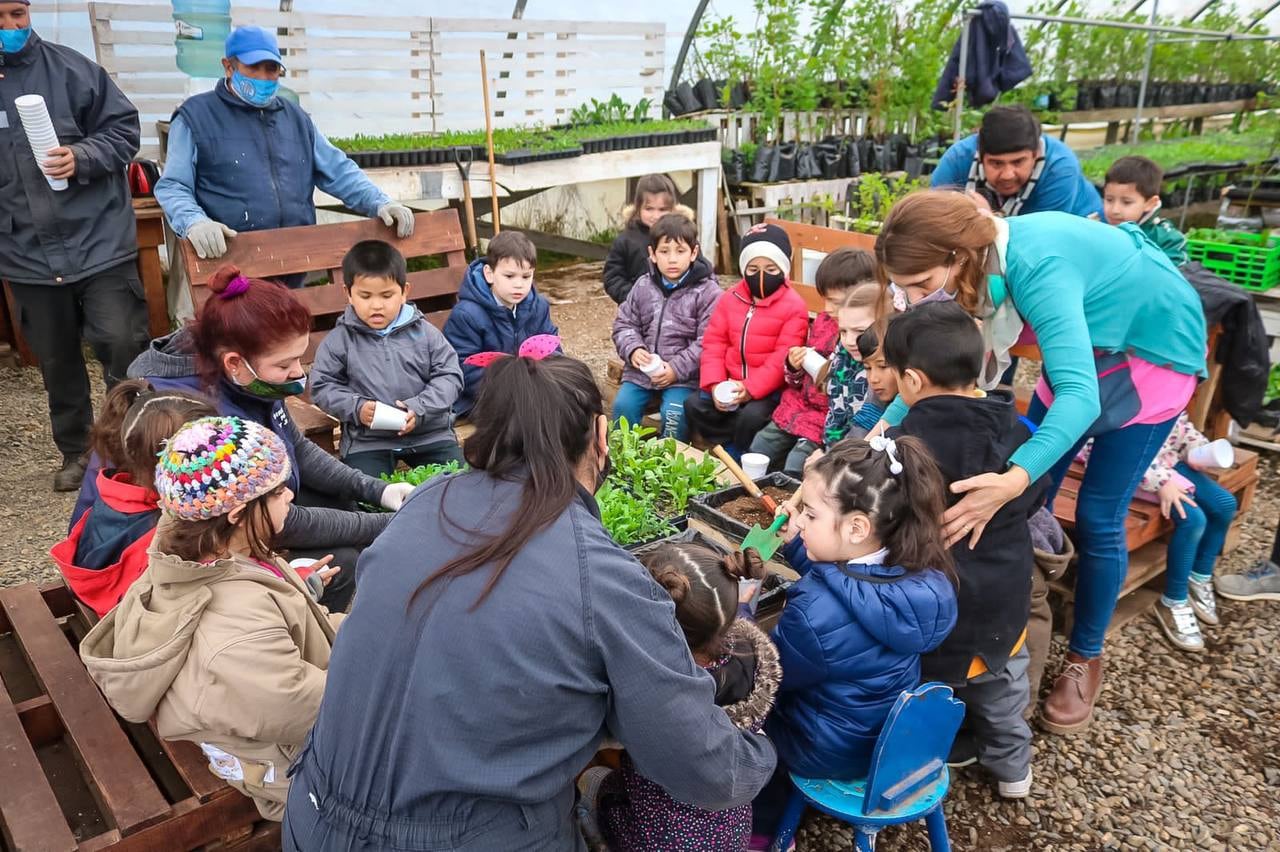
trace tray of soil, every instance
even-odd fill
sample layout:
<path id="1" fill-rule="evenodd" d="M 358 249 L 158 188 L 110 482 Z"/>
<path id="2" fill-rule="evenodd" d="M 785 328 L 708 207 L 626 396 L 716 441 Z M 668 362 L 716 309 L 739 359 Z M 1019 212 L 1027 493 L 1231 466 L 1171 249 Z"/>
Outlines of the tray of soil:
<path id="1" fill-rule="evenodd" d="M 741 541 L 753 525 L 767 528 L 773 521 L 773 516 L 760 501 L 748 495 L 740 484 L 728 488 L 690 498 L 688 510 L 689 516 L 700 520 L 732 538 Z M 781 504 L 790 497 L 800 485 L 798 480 L 779 472 L 755 481 L 765 493 Z"/>

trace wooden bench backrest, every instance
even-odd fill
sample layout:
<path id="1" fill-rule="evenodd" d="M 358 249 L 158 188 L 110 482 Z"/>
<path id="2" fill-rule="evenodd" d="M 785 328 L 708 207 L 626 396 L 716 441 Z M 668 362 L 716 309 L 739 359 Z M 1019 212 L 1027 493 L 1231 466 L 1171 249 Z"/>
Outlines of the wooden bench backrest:
<path id="1" fill-rule="evenodd" d="M 409 295 L 439 327 L 453 304 L 466 268 L 465 244 L 457 210 L 446 209 L 416 214 L 414 234 L 402 240 L 378 220 L 373 219 L 241 233 L 228 241 L 228 252 L 219 259 L 200 259 L 187 239 L 179 241 L 191 284 L 193 301 L 198 308 L 210 295 L 207 285 L 214 272 L 224 264 L 233 263 L 249 278 L 266 278 L 321 271 L 328 273 L 329 282 L 296 290 L 296 297 L 307 306 L 313 317 L 335 317 L 345 311 L 347 301 L 341 269 L 342 259 L 352 246 L 365 239 L 381 239 L 396 247 L 407 260 L 431 256 L 443 257 L 444 266 L 408 273 Z M 316 331 L 305 361 L 309 362 L 324 331 Z"/>
<path id="2" fill-rule="evenodd" d="M 816 313 L 824 310 L 824 301 L 806 275 L 805 267 L 806 253 L 811 262 L 816 254 L 819 260 L 825 255 L 840 248 L 848 247 L 873 252 L 875 240 L 873 235 L 835 229 L 766 217 L 765 221 L 780 227 L 787 233 L 792 245 L 792 265 L 790 277 L 794 287 L 804 298 L 810 311 Z"/>

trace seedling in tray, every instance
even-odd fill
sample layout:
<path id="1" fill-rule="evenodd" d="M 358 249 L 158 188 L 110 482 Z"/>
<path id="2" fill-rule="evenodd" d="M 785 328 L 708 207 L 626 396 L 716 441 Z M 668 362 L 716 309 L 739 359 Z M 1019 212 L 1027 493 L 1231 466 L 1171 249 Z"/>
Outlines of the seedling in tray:
<path id="1" fill-rule="evenodd" d="M 684 514 L 691 496 L 718 489 L 716 461 L 709 458 L 696 460 L 682 453 L 674 439 L 652 439 L 655 430 L 641 425 L 631 425 L 623 417 L 610 434 L 610 451 L 614 468 L 613 478 L 636 494 L 650 497 L 659 513 L 669 517 Z"/>
<path id="2" fill-rule="evenodd" d="M 676 528 L 658 515 L 651 499 L 630 493 L 607 481 L 594 495 L 599 507 L 604 528 L 619 545 L 625 546 L 664 537 L 675 533 Z"/>

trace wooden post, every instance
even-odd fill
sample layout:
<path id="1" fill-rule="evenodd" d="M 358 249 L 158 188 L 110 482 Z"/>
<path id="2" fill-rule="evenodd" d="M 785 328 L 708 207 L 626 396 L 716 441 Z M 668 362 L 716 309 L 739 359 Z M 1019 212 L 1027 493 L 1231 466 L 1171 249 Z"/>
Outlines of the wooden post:
<path id="1" fill-rule="evenodd" d="M 485 115 L 489 177 L 491 196 L 491 205 L 494 233 L 499 234 L 501 227 L 500 222 L 499 203 L 496 180 L 495 161 L 492 120 L 490 109 L 488 78 L 485 52 L 482 48 L 480 52 L 480 60 L 482 76 L 483 103 Z"/>

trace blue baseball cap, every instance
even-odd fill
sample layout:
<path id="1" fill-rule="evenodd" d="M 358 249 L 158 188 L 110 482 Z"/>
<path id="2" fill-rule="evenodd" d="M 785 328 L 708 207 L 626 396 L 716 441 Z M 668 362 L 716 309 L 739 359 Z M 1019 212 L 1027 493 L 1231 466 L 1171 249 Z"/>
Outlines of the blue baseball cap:
<path id="1" fill-rule="evenodd" d="M 263 28 L 255 26 L 243 26 L 232 31 L 225 43 L 225 56 L 236 59 L 246 65 L 252 65 L 269 59 L 284 67 L 275 34 Z"/>

